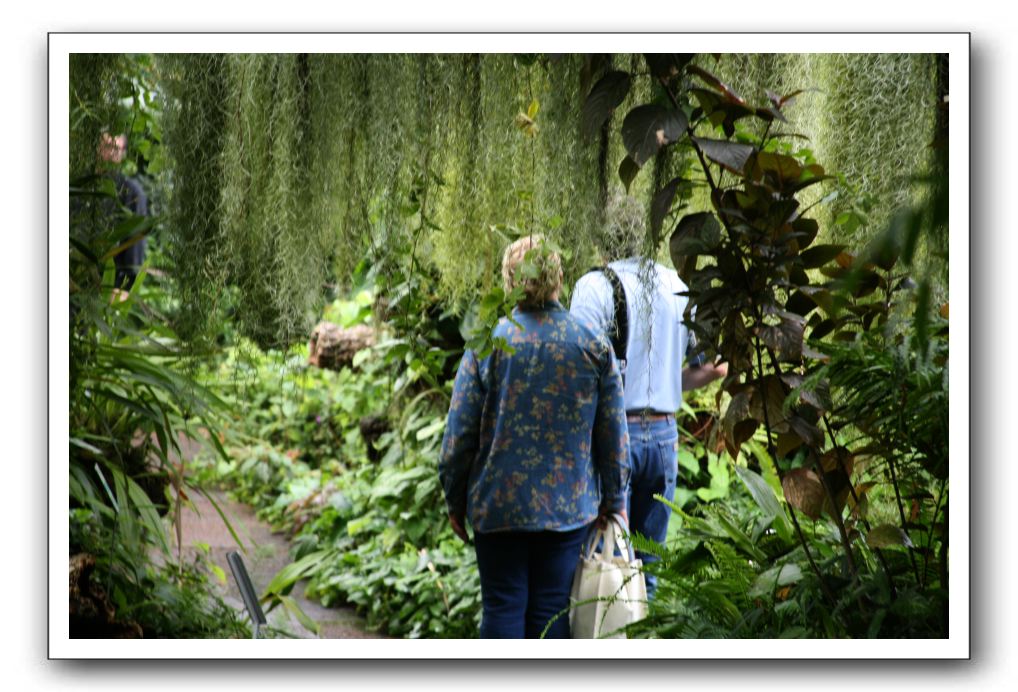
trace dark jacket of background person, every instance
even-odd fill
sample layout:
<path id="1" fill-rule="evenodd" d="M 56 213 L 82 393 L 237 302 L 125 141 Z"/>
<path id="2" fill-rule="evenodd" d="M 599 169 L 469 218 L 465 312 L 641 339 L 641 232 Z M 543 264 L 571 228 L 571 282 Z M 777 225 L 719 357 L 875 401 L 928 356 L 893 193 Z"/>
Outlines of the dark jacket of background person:
<path id="1" fill-rule="evenodd" d="M 115 286 L 126 290 L 130 290 L 145 260 L 147 239 L 142 238 L 113 257 L 116 267 Z M 117 173 L 113 177 L 116 187 L 119 202 L 132 214 L 138 216 L 148 216 L 148 198 L 140 183 L 134 178 Z"/>
<path id="2" fill-rule="evenodd" d="M 589 525 L 598 515 L 624 509 L 630 470 L 627 427 L 621 377 L 609 343 L 571 316 L 557 301 L 548 301 L 539 309 L 518 307 L 513 314 L 523 330 L 503 318 L 492 336 L 505 338 L 514 352 L 495 351 L 480 361 L 472 351 L 465 352 L 456 377 L 438 470 L 451 516 L 466 516 L 476 532 L 567 530 Z"/>

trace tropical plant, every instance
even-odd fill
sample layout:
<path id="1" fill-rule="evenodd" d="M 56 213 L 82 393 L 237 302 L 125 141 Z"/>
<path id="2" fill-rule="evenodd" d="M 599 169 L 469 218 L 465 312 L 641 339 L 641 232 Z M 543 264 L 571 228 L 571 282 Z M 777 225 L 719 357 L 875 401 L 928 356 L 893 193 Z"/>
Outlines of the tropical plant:
<path id="1" fill-rule="evenodd" d="M 830 178 L 808 151 L 788 144 L 796 135 L 781 130 L 786 110 L 802 91 L 781 95 L 768 92 L 768 104 L 753 106 L 695 61 L 692 54 L 646 55 L 646 64 L 658 98 L 630 109 L 620 128 L 627 155 L 618 172 L 627 186 L 646 164 L 672 147 L 689 151 L 699 163 L 700 178 L 674 177 L 652 194 L 649 246 L 658 247 L 666 219 L 677 218 L 669 243 L 673 262 L 687 282 L 696 320 L 688 323 L 706 354 L 729 363 L 729 374 L 721 385 L 727 401 L 717 435 L 735 461 L 751 440 L 758 439 L 761 447 L 749 465 L 759 470 L 756 459 L 769 458 L 781 497 L 793 510 L 787 513 L 800 552 L 832 618 L 834 633 L 872 637 L 899 594 L 894 580 L 902 577 L 884 552 L 906 550 L 914 564 L 916 548 L 901 526 L 870 524 L 866 514 L 866 492 L 872 488 L 856 465 L 865 453 L 887 463 L 896 498 L 903 486 L 895 474 L 895 456 L 926 459 L 934 472 L 938 459 L 925 456 L 946 450 L 945 439 L 919 440 L 910 435 L 893 436 L 908 420 L 889 430 L 877 409 L 867 409 L 866 393 L 845 393 L 832 387 L 855 384 L 852 377 L 873 364 L 853 362 L 847 352 L 827 347 L 824 337 L 873 349 L 872 331 L 888 330 L 898 291 L 909 283 L 891 272 L 899 253 L 886 241 L 858 259 L 839 245 L 814 245 L 820 227 L 798 200 L 801 192 Z M 601 126 L 627 95 L 635 75 L 608 70 L 589 92 L 582 109 L 591 126 Z M 914 389 L 900 380 L 883 384 L 899 392 L 897 412 L 906 399 L 916 405 L 938 379 L 918 374 Z M 838 550 L 806 536 L 799 513 L 811 520 L 827 516 Z M 749 469 L 739 473 L 772 521 L 775 483 L 761 485 Z M 706 185 L 712 210 L 678 216 L 688 206 L 679 191 L 694 185 Z M 714 518 L 757 565 L 767 557 L 760 551 L 714 509 Z M 946 594 L 915 570 L 912 596 L 946 604 Z M 737 574 L 732 552 L 710 554 L 726 579 Z M 845 426 L 850 421 L 884 449 L 866 446 Z M 922 398 L 925 405 L 946 415 L 946 390 L 940 398 Z M 928 304 L 920 297 L 916 325 L 923 334 Z M 905 485 L 913 491 L 930 477 L 914 474 Z M 942 628 L 926 625 L 924 631 L 946 633 L 946 622 Z M 914 630 L 898 621 L 897 635 Z M 866 586 L 876 579 L 885 586 L 878 591 Z M 876 419 L 852 418 L 862 410 Z M 914 247 L 915 232 L 904 241 Z M 936 508 L 928 515 L 936 523 Z"/>

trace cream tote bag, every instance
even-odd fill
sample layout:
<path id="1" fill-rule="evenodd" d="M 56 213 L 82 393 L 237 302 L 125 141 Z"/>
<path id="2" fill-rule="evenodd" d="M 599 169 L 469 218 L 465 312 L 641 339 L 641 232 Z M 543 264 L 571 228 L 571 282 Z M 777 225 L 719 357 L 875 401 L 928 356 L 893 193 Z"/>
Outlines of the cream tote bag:
<path id="1" fill-rule="evenodd" d="M 570 626 L 572 638 L 580 639 L 601 638 L 626 638 L 625 633 L 617 631 L 647 615 L 647 597 L 645 580 L 642 570 L 642 561 L 636 559 L 632 546 L 627 538 L 621 518 L 615 514 L 605 528 L 593 531 L 584 548 L 574 578 L 571 593 Z M 599 542 L 603 548 L 597 552 Z"/>

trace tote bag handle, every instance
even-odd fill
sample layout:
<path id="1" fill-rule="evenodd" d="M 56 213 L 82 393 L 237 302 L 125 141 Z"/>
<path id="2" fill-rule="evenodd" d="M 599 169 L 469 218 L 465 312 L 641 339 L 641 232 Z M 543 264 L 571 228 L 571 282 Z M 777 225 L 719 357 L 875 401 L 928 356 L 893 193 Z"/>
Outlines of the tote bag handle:
<path id="1" fill-rule="evenodd" d="M 603 542 L 603 549 L 609 560 L 617 548 L 619 554 L 631 562 L 635 560 L 635 554 L 630 541 L 626 539 L 626 534 L 622 517 L 618 514 L 613 514 L 604 529 L 597 529 L 591 533 L 584 555 L 587 559 L 591 558 L 598 544 Z"/>

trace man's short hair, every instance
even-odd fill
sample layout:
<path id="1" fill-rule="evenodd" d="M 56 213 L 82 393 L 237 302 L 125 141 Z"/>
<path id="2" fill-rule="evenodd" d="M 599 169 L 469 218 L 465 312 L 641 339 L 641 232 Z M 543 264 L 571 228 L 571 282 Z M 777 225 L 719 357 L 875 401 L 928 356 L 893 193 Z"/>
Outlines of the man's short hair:
<path id="1" fill-rule="evenodd" d="M 518 239 L 507 247 L 503 256 L 502 269 L 503 285 L 507 294 L 518 286 L 522 286 L 525 294 L 524 302 L 533 303 L 542 303 L 552 299 L 561 290 L 562 282 L 561 260 L 557 253 L 546 247 L 543 236 L 536 234 Z"/>

